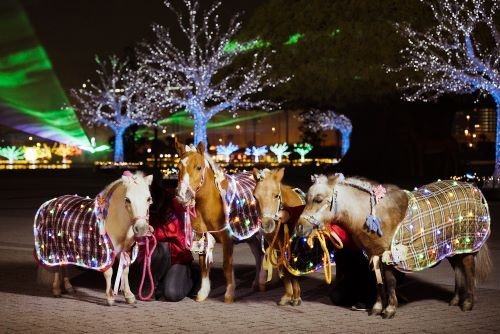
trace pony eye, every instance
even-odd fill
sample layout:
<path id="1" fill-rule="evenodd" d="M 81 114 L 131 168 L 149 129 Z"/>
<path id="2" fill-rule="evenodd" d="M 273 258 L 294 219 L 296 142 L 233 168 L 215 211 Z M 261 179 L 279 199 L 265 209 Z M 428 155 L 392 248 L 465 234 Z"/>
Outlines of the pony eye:
<path id="1" fill-rule="evenodd" d="M 147 202 L 147 203 L 152 204 L 153 200 L 152 201 L 152 197 L 148 197 Z"/>
<path id="2" fill-rule="evenodd" d="M 322 203 L 323 200 L 320 198 L 314 198 L 313 201 L 315 204 L 319 204 Z"/>
<path id="3" fill-rule="evenodd" d="M 201 166 L 197 166 L 196 169 L 197 171 L 201 171 L 202 169 L 202 167 Z"/>
<path id="4" fill-rule="evenodd" d="M 279 194 L 275 194 L 274 197 L 276 199 L 280 198 L 279 197 Z"/>
<path id="5" fill-rule="evenodd" d="M 127 197 L 126 196 L 125 201 L 127 204 L 131 204 L 131 202 L 129 198 Z"/>

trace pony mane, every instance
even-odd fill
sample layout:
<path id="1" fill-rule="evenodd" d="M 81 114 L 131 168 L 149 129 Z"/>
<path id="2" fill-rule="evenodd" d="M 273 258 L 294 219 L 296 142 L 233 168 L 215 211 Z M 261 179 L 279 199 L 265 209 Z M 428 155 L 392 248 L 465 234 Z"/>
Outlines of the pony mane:
<path id="1" fill-rule="evenodd" d="M 371 193 L 375 182 L 371 180 L 365 179 L 367 178 L 357 177 L 349 177 L 340 182 L 341 184 L 345 184 L 364 191 L 368 193 Z"/>
<path id="2" fill-rule="evenodd" d="M 205 151 L 204 156 L 206 162 L 214 172 L 215 173 L 223 173 L 224 171 L 219 165 L 215 163 L 210 155 L 206 152 Z"/>
<path id="3" fill-rule="evenodd" d="M 102 197 L 105 197 L 109 195 L 118 187 L 123 184 L 123 180 L 121 175 L 119 178 L 106 186 L 100 193 Z M 143 179 L 145 175 L 142 171 L 136 171 L 134 174 L 128 171 L 123 172 L 123 176 L 126 176 L 131 177 L 135 180 L 136 178 L 140 178 Z"/>
<path id="4" fill-rule="evenodd" d="M 100 195 L 104 198 L 105 198 L 111 193 L 119 186 L 121 185 L 123 181 L 122 182 L 121 176 L 120 178 L 107 185 L 100 193 Z"/>

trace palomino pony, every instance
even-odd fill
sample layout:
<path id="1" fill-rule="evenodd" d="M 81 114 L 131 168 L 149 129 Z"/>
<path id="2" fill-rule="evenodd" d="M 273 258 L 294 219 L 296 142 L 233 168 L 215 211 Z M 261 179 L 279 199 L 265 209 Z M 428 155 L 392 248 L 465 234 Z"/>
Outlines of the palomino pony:
<path id="1" fill-rule="evenodd" d="M 289 304 L 293 306 L 301 305 L 301 291 L 297 276 L 291 274 L 288 270 L 284 268 L 283 261 L 288 261 L 285 258 L 289 243 L 288 230 L 293 231 L 298 217 L 302 211 L 305 201 L 303 192 L 296 188 L 291 187 L 282 183 L 284 172 L 284 168 L 273 169 L 273 170 L 266 169 L 260 170 L 254 167 L 253 174 L 257 182 L 253 193 L 260 213 L 261 230 L 269 246 L 266 251 L 266 262 L 278 267 L 286 291 L 277 304 L 281 306 Z M 300 211 L 293 218 L 293 209 Z M 269 279 L 269 273 L 272 273 L 272 266 L 267 268 Z M 273 256 L 273 251 L 277 253 L 276 260 Z"/>
<path id="2" fill-rule="evenodd" d="M 354 178 L 344 178 L 341 173 L 329 177 L 322 175 L 313 177 L 315 181 L 308 191 L 306 198 L 307 202 L 296 229 L 298 235 L 309 235 L 313 229 L 323 230 L 325 223 L 332 221 L 346 229 L 357 246 L 364 250 L 377 277 L 377 299 L 370 312 L 391 319 L 395 314 L 398 303 L 395 290 L 396 280 L 394 274 L 395 269 L 405 272 L 417 271 L 434 266 L 447 257 L 455 272 L 455 290 L 450 305 L 459 305 L 463 311 L 472 310 L 474 301 L 475 279 L 484 279 L 491 269 L 491 261 L 486 241 L 490 234 L 490 217 L 487 202 L 479 189 L 467 183 L 450 180 L 438 181 L 421 187 L 412 192 L 402 190 L 394 185 L 381 185 L 369 180 Z"/>
<path id="3" fill-rule="evenodd" d="M 134 243 L 134 239 L 146 236 L 149 231 L 149 207 L 152 202 L 149 187 L 152 182 L 152 175 L 144 176 L 142 172 L 131 173 L 126 171 L 119 179 L 111 183 L 100 192 L 95 199 L 84 198 L 76 195 L 64 195 L 50 200 L 41 205 L 36 214 L 34 224 L 35 257 L 39 264 L 55 272 L 52 287 L 53 296 L 60 297 L 63 288 L 66 292 L 75 292 L 67 276 L 63 277 L 63 285 L 61 286 L 61 275 L 58 269 L 68 265 L 74 265 L 103 272 L 106 282 L 106 297 L 108 306 L 114 305 L 114 296 L 118 291 L 120 283 L 127 303 L 135 303 L 135 297 L 130 288 L 128 278 L 129 266 L 131 262 L 130 254 Z M 113 264 L 117 256 L 121 259 L 115 282 L 114 289 L 110 288 L 113 271 Z"/>
<path id="4" fill-rule="evenodd" d="M 208 297 L 210 290 L 210 283 L 209 274 L 215 241 L 221 242 L 223 250 L 223 269 L 226 282 L 225 302 L 230 303 L 234 302 L 235 284 L 233 262 L 233 251 L 235 242 L 244 241 L 249 244 L 256 261 L 256 275 L 253 287 L 265 290 L 265 274 L 262 268 L 263 253 L 257 236 L 259 229 L 259 218 L 254 202 L 252 193 L 255 186 L 255 181 L 251 173 L 241 173 L 227 176 L 222 169 L 216 165 L 205 151 L 204 143 L 200 142 L 197 147 L 180 144 L 176 142 L 176 148 L 180 157 L 178 168 L 178 184 L 176 194 L 178 201 L 187 209 L 186 220 L 190 221 L 195 241 L 193 243 L 191 250 L 199 255 L 199 261 L 201 273 L 201 287 L 197 294 L 196 301 L 203 301 Z"/>

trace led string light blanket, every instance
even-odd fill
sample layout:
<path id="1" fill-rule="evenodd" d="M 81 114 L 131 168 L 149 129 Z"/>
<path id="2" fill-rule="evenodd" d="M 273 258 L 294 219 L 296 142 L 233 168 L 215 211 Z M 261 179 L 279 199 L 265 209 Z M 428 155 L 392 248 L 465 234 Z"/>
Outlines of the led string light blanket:
<path id="1" fill-rule="evenodd" d="M 394 234 L 391 246 L 391 251 L 383 254 L 381 261 L 394 264 L 398 270 L 405 272 L 418 271 L 433 266 L 446 257 L 461 253 L 477 252 L 486 241 L 490 233 L 490 217 L 487 202 L 479 189 L 470 184 L 451 180 L 439 181 L 423 186 L 412 192 L 406 191 L 409 201 L 406 215 Z"/>
<path id="2" fill-rule="evenodd" d="M 35 258 L 43 265 L 49 267 L 61 265 L 76 265 L 84 268 L 105 271 L 114 263 L 115 255 L 112 243 L 105 231 L 103 225 L 107 213 L 108 201 L 99 195 L 95 199 L 85 198 L 75 195 L 65 195 L 53 199 L 44 203 L 37 212 L 34 223 L 35 251 Z"/>

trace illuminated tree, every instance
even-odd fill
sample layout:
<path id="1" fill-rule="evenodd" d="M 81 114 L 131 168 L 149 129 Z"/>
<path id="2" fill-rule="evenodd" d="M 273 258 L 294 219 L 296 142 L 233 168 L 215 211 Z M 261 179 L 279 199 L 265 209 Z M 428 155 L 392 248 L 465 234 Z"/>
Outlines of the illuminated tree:
<path id="1" fill-rule="evenodd" d="M 31 164 L 35 164 L 38 159 L 42 159 L 46 157 L 46 151 L 39 146 L 23 146 L 24 158 L 25 160 L 30 162 Z"/>
<path id="2" fill-rule="evenodd" d="M 259 156 L 263 156 L 263 155 L 267 154 L 268 150 L 266 145 L 260 147 L 256 147 L 254 146 L 250 148 L 246 148 L 245 153 L 245 155 L 250 156 L 254 155 L 254 160 L 256 163 L 259 162 Z"/>
<path id="3" fill-rule="evenodd" d="M 237 150 L 238 150 L 239 147 L 231 142 L 227 145 L 218 145 L 216 148 L 217 154 L 226 156 L 226 162 L 229 162 L 230 156 L 231 154 Z"/>
<path id="4" fill-rule="evenodd" d="M 184 109 L 194 118 L 194 143 L 203 142 L 207 148 L 207 125 L 211 118 L 218 113 L 226 110 L 234 113 L 239 109 L 261 108 L 267 110 L 278 105 L 266 99 L 251 100 L 251 97 L 267 88 L 283 82 L 288 79 L 272 79 L 269 75 L 271 68 L 265 56 L 261 56 L 255 51 L 250 54 L 243 48 L 226 49 L 231 39 L 240 29 L 241 23 L 237 14 L 230 19 L 225 30 L 219 21 L 218 9 L 222 3 L 216 2 L 206 11 L 200 12 L 199 3 L 194 0 L 182 0 L 188 14 L 186 17 L 167 0 L 165 4 L 176 16 L 181 35 L 187 43 L 187 49 L 173 39 L 169 29 L 160 25 L 153 25 L 156 41 L 151 44 L 143 43 L 144 50 L 139 50 L 139 62 L 148 68 L 148 73 L 154 81 L 163 83 L 163 92 L 167 101 L 179 109 Z M 251 58 L 248 65 L 229 70 L 229 66 L 234 64 L 237 57 L 243 54 Z"/>
<path id="5" fill-rule="evenodd" d="M 288 155 L 292 152 L 286 151 L 288 150 L 288 146 L 287 143 L 284 143 L 280 144 L 275 144 L 270 146 L 270 150 L 277 156 L 278 163 L 280 163 L 282 162 L 282 158 L 284 155 Z"/>
<path id="6" fill-rule="evenodd" d="M 347 116 L 340 114 L 336 114 L 333 110 L 328 110 L 323 112 L 318 110 L 310 110 L 301 114 L 300 118 L 309 129 L 315 132 L 325 130 L 330 130 L 335 129 L 339 131 L 341 135 L 341 157 L 343 157 L 347 152 L 350 146 L 350 136 L 352 132 L 352 123 Z"/>
<path id="7" fill-rule="evenodd" d="M 303 163 L 305 160 L 305 155 L 306 155 L 311 151 L 313 147 L 311 144 L 307 143 L 301 143 L 297 144 L 294 144 L 294 152 L 298 153 L 301 157 L 301 162 Z"/>
<path id="8" fill-rule="evenodd" d="M 163 100 L 158 96 L 159 92 L 156 88 L 154 82 L 149 82 L 142 69 L 134 70 L 130 69 L 126 61 L 121 61 L 114 55 L 109 57 L 109 61 L 101 60 L 96 56 L 96 61 L 99 67 L 96 71 L 99 77 L 98 83 L 93 83 L 89 80 L 78 89 L 71 89 L 72 96 L 78 101 L 74 108 L 80 113 L 80 118 L 91 127 L 98 125 L 102 125 L 111 129 L 115 133 L 114 156 L 114 162 L 124 162 L 124 151 L 123 136 L 127 128 L 134 124 L 138 125 L 153 126 L 162 108 L 166 107 Z"/>
<path id="9" fill-rule="evenodd" d="M 81 149 L 78 148 L 74 146 L 61 143 L 58 144 L 55 144 L 52 149 L 52 152 L 56 155 L 58 155 L 62 157 L 62 162 L 64 163 L 68 161 L 66 157 L 71 156 L 81 155 L 82 153 Z"/>
<path id="10" fill-rule="evenodd" d="M 13 164 L 15 162 L 14 161 L 22 159 L 24 156 L 24 152 L 22 148 L 14 146 L 8 146 L 6 147 L 1 147 L 0 150 L 0 156 L 4 157 L 8 160 L 9 164 Z"/>
<path id="11" fill-rule="evenodd" d="M 427 31 L 418 31 L 409 25 L 403 24 L 397 25 L 398 31 L 408 39 L 409 46 L 401 50 L 404 62 L 401 67 L 388 69 L 391 71 L 402 71 L 406 73 L 415 73 L 421 76 L 408 75 L 405 81 L 399 84 L 405 93 L 405 98 L 410 101 L 421 100 L 426 101 L 435 99 L 447 93 L 468 94 L 478 91 L 486 95 L 490 95 L 496 103 L 497 117 L 496 152 L 494 174 L 495 179 L 500 177 L 500 33 L 494 20 L 498 13 L 500 2 L 483 0 L 464 0 L 460 1 L 448 0 L 420 0 L 429 6 L 433 14 L 436 24 Z"/>

